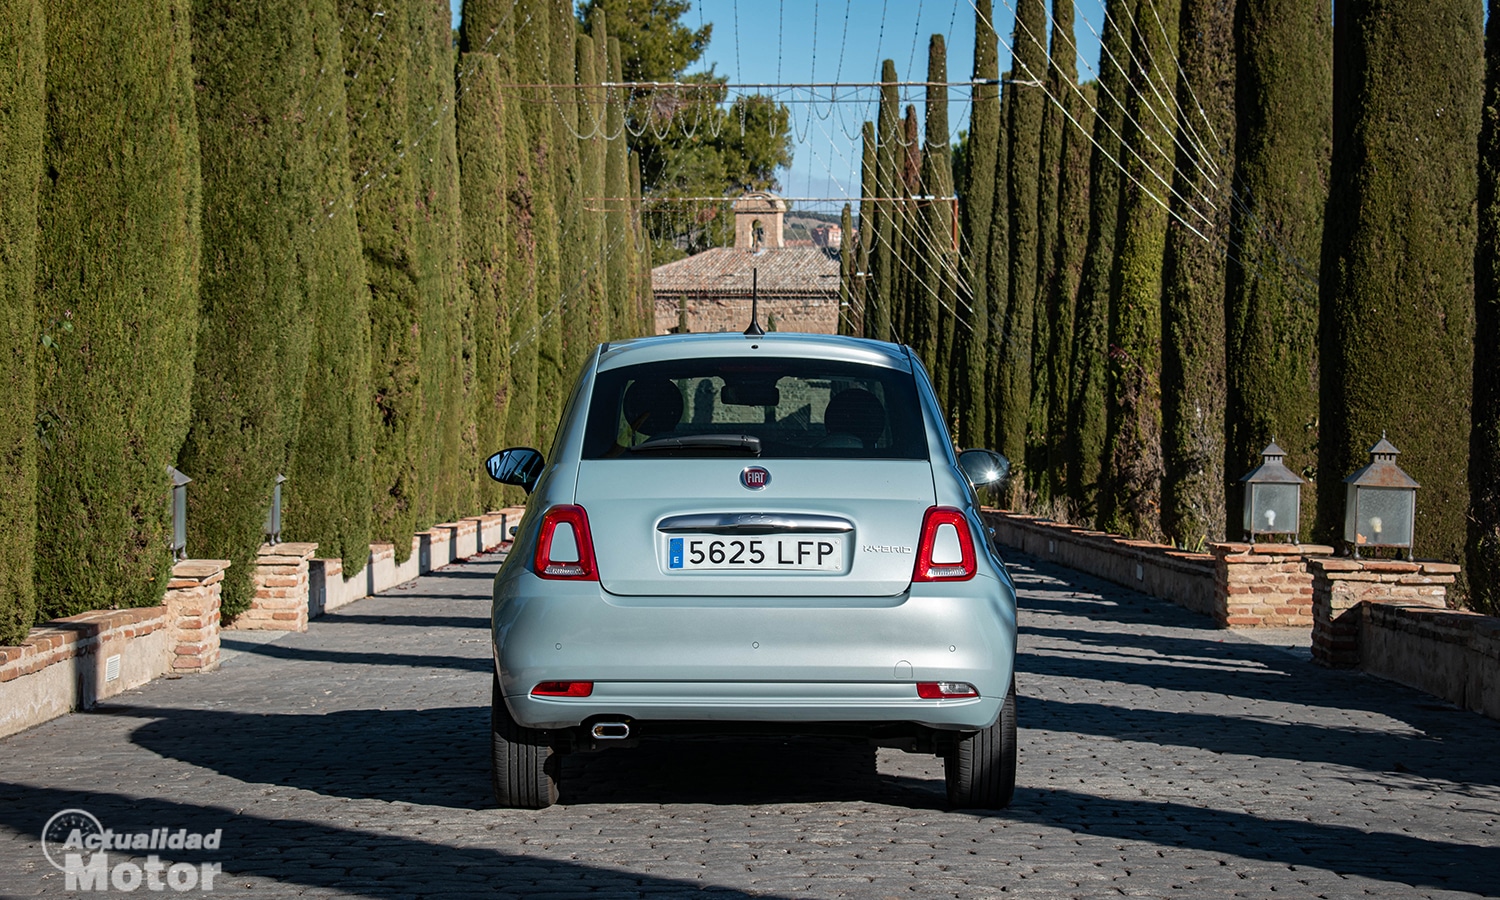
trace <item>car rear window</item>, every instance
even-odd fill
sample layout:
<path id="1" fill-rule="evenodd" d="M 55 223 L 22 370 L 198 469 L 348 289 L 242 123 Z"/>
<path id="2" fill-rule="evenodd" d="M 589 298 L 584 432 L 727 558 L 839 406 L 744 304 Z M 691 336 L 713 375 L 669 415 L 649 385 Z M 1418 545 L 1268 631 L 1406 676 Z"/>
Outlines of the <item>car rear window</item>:
<path id="1" fill-rule="evenodd" d="M 598 373 L 590 402 L 583 454 L 584 459 L 741 456 L 768 458 L 844 458 L 927 459 L 927 443 L 912 373 L 855 363 L 795 358 L 729 358 L 676 360 L 615 369 Z"/>

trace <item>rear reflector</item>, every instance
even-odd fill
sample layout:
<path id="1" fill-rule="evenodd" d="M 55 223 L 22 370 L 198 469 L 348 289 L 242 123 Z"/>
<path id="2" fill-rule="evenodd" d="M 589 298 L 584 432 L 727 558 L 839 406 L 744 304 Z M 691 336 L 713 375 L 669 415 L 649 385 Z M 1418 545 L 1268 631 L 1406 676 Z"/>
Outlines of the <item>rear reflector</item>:
<path id="1" fill-rule="evenodd" d="M 531 692 L 532 696 L 555 697 L 588 697 L 592 694 L 593 682 L 587 681 L 546 681 L 536 685 Z"/>
<path id="2" fill-rule="evenodd" d="M 914 582 L 958 581 L 971 579 L 977 571 L 977 561 L 969 524 L 961 510 L 949 507 L 931 507 L 925 514 L 919 541 L 913 577 Z"/>
<path id="3" fill-rule="evenodd" d="M 931 700 L 968 699 L 976 698 L 980 695 L 972 684 L 955 682 L 925 682 L 916 684 L 919 698 Z"/>
<path id="4" fill-rule="evenodd" d="M 540 529 L 534 559 L 534 572 L 540 577 L 548 579 L 598 581 L 593 544 L 586 512 L 582 507 L 574 505 L 559 505 L 551 508 L 545 513 Z"/>

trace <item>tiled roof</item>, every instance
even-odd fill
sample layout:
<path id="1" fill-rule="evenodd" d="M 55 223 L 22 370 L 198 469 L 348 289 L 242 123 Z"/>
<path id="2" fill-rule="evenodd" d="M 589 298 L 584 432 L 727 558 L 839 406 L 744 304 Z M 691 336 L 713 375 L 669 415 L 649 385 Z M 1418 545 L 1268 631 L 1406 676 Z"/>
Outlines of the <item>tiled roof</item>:
<path id="1" fill-rule="evenodd" d="M 836 296 L 839 289 L 839 259 L 836 251 L 814 248 L 785 248 L 764 250 L 758 256 L 747 250 L 716 248 L 652 269 L 652 286 L 655 296 L 700 295 L 750 297 L 752 287 L 752 270 L 758 271 L 758 291 L 763 296 Z"/>

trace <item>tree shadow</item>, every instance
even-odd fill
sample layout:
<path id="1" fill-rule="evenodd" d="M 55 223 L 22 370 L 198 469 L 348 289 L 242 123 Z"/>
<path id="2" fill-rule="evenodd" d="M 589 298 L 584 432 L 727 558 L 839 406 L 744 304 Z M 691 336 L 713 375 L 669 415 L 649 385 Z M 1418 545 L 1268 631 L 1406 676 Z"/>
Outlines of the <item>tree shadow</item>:
<path id="1" fill-rule="evenodd" d="M 230 638 L 221 638 L 221 647 L 237 652 L 291 661 L 384 666 L 396 666 L 422 669 L 437 668 L 489 673 L 493 670 L 494 664 L 489 656 L 473 657 L 334 650 L 289 645 L 284 642 L 261 643 Z"/>
<path id="2" fill-rule="evenodd" d="M 514 832 L 545 814 L 493 810 L 477 816 L 462 845 L 292 818 L 271 818 L 204 805 L 94 791 L 67 791 L 0 782 L 0 823 L 19 834 L 37 836 L 52 813 L 67 808 L 84 808 L 114 832 L 146 832 L 159 827 L 202 833 L 223 829 L 218 851 L 170 851 L 162 858 L 193 863 L 218 861 L 223 867 L 218 884 L 251 877 L 312 889 L 337 890 L 339 894 L 377 898 L 423 897 L 429 894 L 510 897 L 602 895 L 607 897 L 678 896 L 688 892 L 732 900 L 771 896 L 645 873 L 476 845 L 491 842 L 515 845 Z M 42 874 L 61 878 L 42 860 L 34 889 L 43 885 Z M 110 854 L 110 864 L 132 857 L 124 852 Z M 14 887 L 23 876 L 13 872 L 8 879 Z M 40 847 L 34 849 L 35 859 L 43 860 Z"/>
<path id="3" fill-rule="evenodd" d="M 563 762 L 562 799 L 567 804 L 640 803 L 739 805 L 865 801 L 915 809 L 945 809 L 946 801 L 944 782 L 878 773 L 876 749 L 868 744 L 848 740 L 795 737 L 759 737 L 645 740 L 639 746 L 592 753 L 570 754 Z"/>
<path id="4" fill-rule="evenodd" d="M 280 785 L 334 797 L 375 799 L 472 810 L 492 807 L 487 706 L 413 710 L 343 710 L 322 714 L 251 714 L 223 711 L 109 706 L 101 713 L 150 719 L 130 733 L 130 741 L 161 756 L 217 772 L 244 783 Z M 943 808 L 944 783 L 877 774 L 875 747 L 847 740 L 798 737 L 758 737 L 648 740 L 638 746 L 563 756 L 561 785 L 564 804 L 637 803 L 696 803 L 716 805 L 750 805 L 785 802 L 872 801 L 924 809 Z"/>

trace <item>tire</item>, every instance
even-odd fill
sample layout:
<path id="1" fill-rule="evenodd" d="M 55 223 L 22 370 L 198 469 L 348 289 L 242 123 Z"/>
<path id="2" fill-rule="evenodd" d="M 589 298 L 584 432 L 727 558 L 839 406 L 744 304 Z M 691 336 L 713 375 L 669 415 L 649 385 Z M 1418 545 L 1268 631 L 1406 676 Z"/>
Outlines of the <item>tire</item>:
<path id="1" fill-rule="evenodd" d="M 945 779 L 949 806 L 962 809 L 1004 809 L 1011 803 L 1015 790 L 1017 762 L 1016 707 L 1015 689 L 1013 684 L 1007 694 L 997 721 L 984 730 L 959 736 L 945 759 Z"/>
<path id="2" fill-rule="evenodd" d="M 492 688 L 492 778 L 496 802 L 502 808 L 539 809 L 556 804 L 559 794 L 557 774 L 559 761 L 545 732 L 520 725 L 512 717 L 506 705 L 496 675 Z"/>

